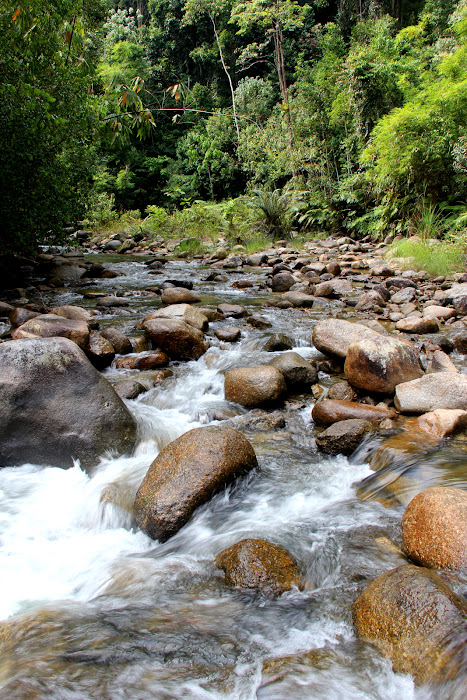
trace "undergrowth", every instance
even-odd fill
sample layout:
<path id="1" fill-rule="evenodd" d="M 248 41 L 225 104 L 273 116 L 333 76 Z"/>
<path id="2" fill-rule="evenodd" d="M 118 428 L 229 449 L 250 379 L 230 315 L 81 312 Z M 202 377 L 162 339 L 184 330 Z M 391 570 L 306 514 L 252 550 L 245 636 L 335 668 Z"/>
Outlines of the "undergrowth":
<path id="1" fill-rule="evenodd" d="M 466 240 L 458 236 L 454 241 L 440 241 L 429 239 L 424 240 L 413 237 L 396 241 L 389 247 L 388 256 L 404 259 L 402 265 L 407 268 L 418 270 L 423 270 L 434 276 L 445 276 L 465 270 Z"/>

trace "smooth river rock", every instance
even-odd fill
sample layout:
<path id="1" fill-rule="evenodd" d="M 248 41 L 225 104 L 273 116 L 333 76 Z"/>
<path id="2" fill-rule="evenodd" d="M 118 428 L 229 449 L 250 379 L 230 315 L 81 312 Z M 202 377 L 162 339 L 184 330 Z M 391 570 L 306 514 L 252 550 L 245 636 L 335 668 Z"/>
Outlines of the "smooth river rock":
<path id="1" fill-rule="evenodd" d="M 74 342 L 64 338 L 40 338 L 11 341 L 0 345 L 0 465 L 13 466 L 28 462 L 68 468 L 73 466 L 73 459 L 79 459 L 83 468 L 93 467 L 104 452 L 128 453 L 133 449 L 136 438 L 136 424 L 131 414 L 108 382 L 94 367 Z"/>
<path id="2" fill-rule="evenodd" d="M 89 340 L 89 328 L 87 322 L 79 320 L 68 319 L 54 314 L 43 314 L 31 319 L 15 330 L 12 336 L 14 340 L 24 339 L 38 337 L 64 337 L 74 341 L 83 351 L 87 348 Z"/>
<path id="3" fill-rule="evenodd" d="M 334 423 L 316 437 L 316 443 L 320 450 L 328 454 L 339 454 L 348 455 L 352 454 L 361 442 L 366 434 L 372 429 L 372 424 L 365 420 L 353 419 L 339 421 Z"/>
<path id="4" fill-rule="evenodd" d="M 166 318 L 154 318 L 143 322 L 144 329 L 156 346 L 160 347 L 171 359 L 185 361 L 195 359 L 199 359 L 207 350 L 208 346 L 205 341 L 204 334 L 194 327 L 182 321 Z"/>
<path id="5" fill-rule="evenodd" d="M 184 321 L 186 323 L 194 327 L 203 332 L 207 330 L 209 325 L 208 319 L 201 310 L 187 303 L 181 303 L 179 304 L 172 304 L 168 306 L 152 312 L 143 320 L 146 321 L 159 318 L 166 318 Z"/>
<path id="6" fill-rule="evenodd" d="M 286 391 L 286 384 L 284 376 L 280 370 L 275 367 L 269 365 L 265 366 L 244 367 L 235 369 L 228 372 L 225 377 L 225 396 L 226 400 L 249 407 L 258 407 L 274 403 L 282 399 Z"/>
<path id="7" fill-rule="evenodd" d="M 134 513 L 138 526 L 153 539 L 164 541 L 175 534 L 190 518 L 196 509 L 234 480 L 257 466 L 257 459 L 253 448 L 247 439 L 234 429 L 208 426 L 190 430 L 164 448 L 152 463 L 137 493 L 134 506 Z"/>
<path id="8" fill-rule="evenodd" d="M 402 519 L 403 549 L 406 555 L 416 563 L 427 567 L 439 569 L 462 569 L 467 567 L 467 492 L 461 488 L 438 487 L 431 487 L 421 492 L 410 501 Z"/>
<path id="9" fill-rule="evenodd" d="M 317 382 L 318 374 L 316 368 L 295 352 L 285 352 L 273 359 L 269 364 L 280 370 L 284 377 L 288 390 L 309 390 L 310 386 Z"/>
<path id="10" fill-rule="evenodd" d="M 268 595 L 277 596 L 290 589 L 294 586 L 300 587 L 300 571 L 296 561 L 285 548 L 262 539 L 247 538 L 220 552 L 216 558 L 216 565 L 225 572 L 225 581 L 229 585 L 245 589 L 260 591 Z"/>
<path id="11" fill-rule="evenodd" d="M 413 674 L 417 683 L 436 682 L 454 677 L 459 669 L 455 657 L 455 646 L 449 643 L 456 635 L 456 629 L 461 635 L 467 620 L 467 603 L 453 592 L 439 575 L 430 570 L 410 565 L 403 565 L 379 576 L 366 589 L 355 603 L 353 613 L 354 622 L 360 636 L 367 641 L 371 642 L 392 659 L 393 667 L 396 672 Z"/>
<path id="12" fill-rule="evenodd" d="M 169 287 L 164 289 L 161 296 L 162 303 L 168 305 L 177 304 L 192 304 L 200 302 L 200 296 L 195 292 L 184 287 Z"/>
<path id="13" fill-rule="evenodd" d="M 426 413 L 438 409 L 458 409 L 467 410 L 467 375 L 451 372 L 436 372 L 425 375 L 418 379 L 399 384 L 396 389 L 394 402 L 397 409 L 402 412 L 411 413 Z"/>
<path id="14" fill-rule="evenodd" d="M 392 419 L 397 417 L 397 413 L 393 410 L 386 407 L 368 405 L 346 400 L 323 399 L 323 400 L 315 404 L 312 410 L 312 417 L 314 422 L 318 425 L 330 425 L 338 421 L 353 419 L 359 419 L 377 423 L 387 418 Z"/>
<path id="15" fill-rule="evenodd" d="M 354 343 L 349 346 L 344 367 L 345 375 L 350 384 L 357 388 L 376 393 L 387 394 L 392 394 L 398 384 L 416 379 L 423 375 L 416 350 L 409 342 L 400 340 L 392 337 L 376 335 L 372 338 L 368 338 Z"/>
<path id="16" fill-rule="evenodd" d="M 331 318 L 327 318 L 319 321 L 315 326 L 312 333 L 312 341 L 314 346 L 321 352 L 327 355 L 336 356 L 340 358 L 345 358 L 347 354 L 349 346 L 353 343 L 368 339 L 380 338 L 380 334 L 364 325 L 350 322 L 345 320 Z"/>

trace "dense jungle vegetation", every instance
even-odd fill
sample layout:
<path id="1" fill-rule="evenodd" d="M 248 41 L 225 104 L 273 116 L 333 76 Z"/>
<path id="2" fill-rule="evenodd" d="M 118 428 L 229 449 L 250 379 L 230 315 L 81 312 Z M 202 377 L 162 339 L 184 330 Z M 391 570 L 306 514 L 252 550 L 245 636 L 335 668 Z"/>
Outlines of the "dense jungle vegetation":
<path id="1" fill-rule="evenodd" d="M 85 217 L 90 225 L 108 227 L 123 220 L 133 232 L 201 238 L 212 230 L 222 230 L 232 241 L 248 243 L 250 235 L 285 237 L 293 231 L 337 232 L 379 238 L 399 232 L 418 233 L 422 236 L 464 236 L 467 216 L 467 1 L 439 0 L 247 0 L 0 0 L 0 180 L 1 240 L 3 251 L 27 251 L 61 233 L 65 224 Z"/>

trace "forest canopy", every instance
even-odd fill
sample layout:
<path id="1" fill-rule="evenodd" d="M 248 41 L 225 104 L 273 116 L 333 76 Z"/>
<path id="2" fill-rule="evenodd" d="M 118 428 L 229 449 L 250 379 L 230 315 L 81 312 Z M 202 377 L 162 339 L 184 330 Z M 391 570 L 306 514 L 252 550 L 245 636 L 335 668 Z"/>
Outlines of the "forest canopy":
<path id="1" fill-rule="evenodd" d="M 2 246 L 4 251 L 28 251 L 60 234 L 64 226 L 84 217 L 99 223 L 128 209 L 143 213 L 183 209 L 198 201 L 229 202 L 246 194 L 285 197 L 295 205 L 295 227 L 376 236 L 409 229 L 415 213 L 467 211 L 467 0 L 348 0 L 303 2 L 299 0 L 26 0 L 0 0 L 0 106 Z"/>

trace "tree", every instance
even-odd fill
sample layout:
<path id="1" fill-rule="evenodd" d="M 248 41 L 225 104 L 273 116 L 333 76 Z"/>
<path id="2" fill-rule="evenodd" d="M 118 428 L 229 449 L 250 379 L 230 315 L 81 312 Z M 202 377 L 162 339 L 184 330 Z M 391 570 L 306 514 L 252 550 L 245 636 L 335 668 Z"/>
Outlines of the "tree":
<path id="1" fill-rule="evenodd" d="M 97 125 L 97 110 L 91 90 L 93 67 L 90 63 L 86 45 L 87 30 L 103 19 L 102 9 L 98 2 L 25 0 L 20 3 L 2 0 L 0 10 L 0 162 L 2 175 L 0 187 L 0 207 L 2 222 L 0 237 L 4 252 L 28 251 L 48 236 L 59 235 L 66 220 L 82 215 L 94 159 L 92 137 Z"/>

